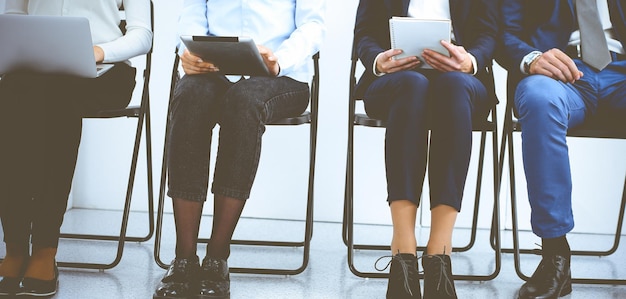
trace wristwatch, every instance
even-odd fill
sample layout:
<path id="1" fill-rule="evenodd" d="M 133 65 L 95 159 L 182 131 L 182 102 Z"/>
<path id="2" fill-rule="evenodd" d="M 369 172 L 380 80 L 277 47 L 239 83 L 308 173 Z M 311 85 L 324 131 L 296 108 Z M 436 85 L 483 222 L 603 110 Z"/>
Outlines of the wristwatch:
<path id="1" fill-rule="evenodd" d="M 524 57 L 522 62 L 523 66 L 523 73 L 525 74 L 529 74 L 531 64 L 537 60 L 542 54 L 542 52 L 540 51 L 532 51 L 532 52 L 528 54 Z"/>

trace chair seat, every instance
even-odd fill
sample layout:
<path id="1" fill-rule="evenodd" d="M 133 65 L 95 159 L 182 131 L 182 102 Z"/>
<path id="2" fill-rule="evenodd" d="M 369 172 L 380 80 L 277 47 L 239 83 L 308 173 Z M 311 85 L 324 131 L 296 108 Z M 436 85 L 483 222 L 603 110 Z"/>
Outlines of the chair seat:
<path id="1" fill-rule="evenodd" d="M 299 116 L 295 117 L 291 117 L 278 120 L 270 123 L 272 125 L 299 125 L 312 122 L 311 121 L 311 114 L 309 111 L 305 111 L 304 113 Z"/>
<path id="2" fill-rule="evenodd" d="M 87 118 L 104 118 L 127 117 L 139 117 L 141 114 L 141 107 L 137 105 L 138 106 L 129 106 L 125 108 L 121 109 L 107 110 L 98 111 L 97 113 L 90 115 L 84 116 Z"/>
<path id="3" fill-rule="evenodd" d="M 606 118 L 601 115 L 592 117 L 584 122 L 582 125 L 569 129 L 567 135 L 571 137 L 583 137 L 606 138 L 626 139 L 626 128 L 625 124 L 618 124 L 619 121 L 613 118 Z M 513 127 L 514 131 L 521 131 L 521 125 L 516 118 L 513 122 Z"/>
<path id="4" fill-rule="evenodd" d="M 368 117 L 366 114 L 356 113 L 354 117 L 354 121 L 355 125 L 359 125 L 371 127 L 386 127 L 386 122 L 382 120 Z M 494 122 L 486 120 L 476 121 L 473 124 L 473 130 L 478 131 L 493 131 L 496 125 Z"/>
<path id="5" fill-rule="evenodd" d="M 371 127 L 384 127 L 386 126 L 386 122 L 382 120 L 378 119 L 371 118 L 364 114 L 358 113 L 354 115 L 354 123 L 357 125 L 361 125 Z"/>

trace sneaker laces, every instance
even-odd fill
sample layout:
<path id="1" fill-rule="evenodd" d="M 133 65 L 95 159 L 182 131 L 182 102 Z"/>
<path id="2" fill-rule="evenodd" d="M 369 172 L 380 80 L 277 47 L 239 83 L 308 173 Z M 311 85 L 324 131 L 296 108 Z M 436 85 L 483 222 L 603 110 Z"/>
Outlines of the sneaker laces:
<path id="1" fill-rule="evenodd" d="M 377 271 L 384 271 L 389 268 L 394 260 L 398 261 L 398 263 L 401 267 L 403 274 L 403 284 L 406 291 L 413 297 L 413 294 L 410 286 L 409 273 L 409 267 L 398 251 L 398 254 L 395 255 L 383 256 L 377 259 L 374 266 Z M 390 258 L 389 262 L 383 268 L 379 268 L 378 265 L 379 261 L 386 258 Z"/>

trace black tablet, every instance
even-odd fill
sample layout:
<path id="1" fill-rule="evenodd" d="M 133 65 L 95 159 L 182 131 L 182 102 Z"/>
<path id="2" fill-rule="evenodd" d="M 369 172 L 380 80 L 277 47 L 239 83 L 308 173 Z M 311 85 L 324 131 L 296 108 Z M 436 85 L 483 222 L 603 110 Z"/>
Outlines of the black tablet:
<path id="1" fill-rule="evenodd" d="M 206 36 L 188 36 L 182 35 L 181 39 L 190 52 L 200 57 L 206 61 L 214 63 L 223 75 L 240 75 L 263 76 L 268 76 L 269 72 L 252 38 L 246 37 L 228 37 Z"/>

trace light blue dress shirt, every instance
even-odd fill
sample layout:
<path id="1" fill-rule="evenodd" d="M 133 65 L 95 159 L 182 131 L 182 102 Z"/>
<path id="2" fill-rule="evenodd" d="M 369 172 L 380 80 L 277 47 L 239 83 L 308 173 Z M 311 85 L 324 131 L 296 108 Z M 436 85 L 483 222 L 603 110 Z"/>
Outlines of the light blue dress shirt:
<path id="1" fill-rule="evenodd" d="M 287 76 L 301 82 L 310 82 L 312 74 L 311 56 L 319 51 L 325 32 L 324 18 L 326 0 L 185 0 L 179 20 L 179 35 L 245 36 L 253 38 L 255 42 L 272 50 L 277 58 L 281 69 L 279 76 Z M 184 45 L 179 42 L 179 53 L 183 53 Z"/>

